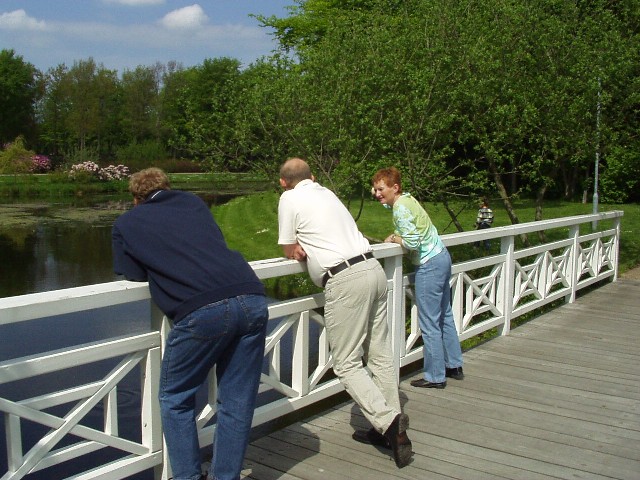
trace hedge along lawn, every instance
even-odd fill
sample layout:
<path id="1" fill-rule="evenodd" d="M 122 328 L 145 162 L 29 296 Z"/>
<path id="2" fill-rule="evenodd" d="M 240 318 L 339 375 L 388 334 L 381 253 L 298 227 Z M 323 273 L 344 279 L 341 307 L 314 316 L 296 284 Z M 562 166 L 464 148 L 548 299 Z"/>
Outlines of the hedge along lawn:
<path id="1" fill-rule="evenodd" d="M 59 171 L 46 174 L 16 174 L 0 175 L 0 201 L 3 197 L 18 198 L 37 197 L 43 199 L 47 197 L 57 197 L 86 195 L 100 193 L 128 193 L 128 180 L 100 181 L 96 179 L 88 182 L 74 181 L 70 179 L 67 173 Z M 234 192 L 241 194 L 265 190 L 270 187 L 270 182 L 264 175 L 245 173 L 168 173 L 172 188 L 196 191 L 213 191 Z"/>
<path id="2" fill-rule="evenodd" d="M 0 201 L 4 198 L 37 198 L 41 199 L 79 196 L 95 194 L 127 193 L 127 180 L 120 180 L 87 182 L 76 182 L 69 180 L 67 174 L 57 173 L 43 174 L 0 175 Z"/>

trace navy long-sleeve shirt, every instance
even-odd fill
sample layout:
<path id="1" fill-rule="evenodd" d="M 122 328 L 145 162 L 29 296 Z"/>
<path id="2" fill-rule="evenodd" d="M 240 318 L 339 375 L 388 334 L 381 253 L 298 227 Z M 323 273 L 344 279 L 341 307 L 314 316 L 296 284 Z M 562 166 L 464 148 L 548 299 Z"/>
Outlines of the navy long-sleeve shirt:
<path id="1" fill-rule="evenodd" d="M 193 311 L 210 303 L 244 294 L 255 294 L 264 295 L 264 287 L 242 255 L 228 248 L 221 232 L 206 204 L 198 197 L 190 193 L 171 190 L 159 190 L 149 196 L 147 200 L 119 217 L 114 224 L 112 232 L 114 271 L 132 281 L 148 281 L 151 295 L 158 306 L 167 316 L 176 322 Z"/>

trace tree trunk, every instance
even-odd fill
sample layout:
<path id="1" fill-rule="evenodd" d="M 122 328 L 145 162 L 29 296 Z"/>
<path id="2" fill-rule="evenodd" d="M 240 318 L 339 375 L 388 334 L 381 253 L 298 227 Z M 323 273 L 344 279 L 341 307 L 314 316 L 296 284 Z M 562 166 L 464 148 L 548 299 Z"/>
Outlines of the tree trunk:
<path id="1" fill-rule="evenodd" d="M 362 213 L 364 205 L 366 192 L 365 194 L 365 189 L 362 189 L 362 193 L 361 196 L 359 209 L 357 214 L 354 219 L 357 222 L 359 219 Z"/>
<path id="2" fill-rule="evenodd" d="M 487 159 L 488 161 L 489 170 L 492 175 L 499 194 L 502 200 L 508 215 L 512 224 L 518 224 L 519 220 L 516 214 L 508 194 L 494 160 L 492 159 Z M 522 234 L 520 237 L 524 246 L 529 246 L 529 242 L 526 234 Z"/>
<path id="3" fill-rule="evenodd" d="M 591 169 L 587 168 L 585 174 L 585 183 L 584 181 L 585 186 L 583 190 L 582 204 L 586 204 L 588 201 L 588 188 L 587 186 L 589 182 L 588 181 L 590 177 L 590 170 Z"/>
<path id="4" fill-rule="evenodd" d="M 543 218 L 542 212 L 542 208 L 544 197 L 546 193 L 547 188 L 547 184 L 545 182 L 538 190 L 536 195 L 535 214 L 535 221 L 541 221 Z M 545 232 L 542 230 L 538 232 L 538 236 L 541 242 L 544 243 L 546 242 L 546 237 Z"/>
<path id="5" fill-rule="evenodd" d="M 444 206 L 451 218 L 458 232 L 463 232 L 464 230 L 458 219 L 458 214 L 457 214 L 451 209 L 447 200 L 442 198 L 442 202 Z"/>

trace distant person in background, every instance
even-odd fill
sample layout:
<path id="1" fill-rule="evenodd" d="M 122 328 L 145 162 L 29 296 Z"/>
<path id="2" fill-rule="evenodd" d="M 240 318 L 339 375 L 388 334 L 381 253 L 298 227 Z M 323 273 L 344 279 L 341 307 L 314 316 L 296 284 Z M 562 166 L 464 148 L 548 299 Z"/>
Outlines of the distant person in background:
<path id="1" fill-rule="evenodd" d="M 446 388 L 447 378 L 462 380 L 464 376 L 462 367 L 463 361 L 460 343 L 454 321 L 450 300 L 451 258 L 428 214 L 417 200 L 408 193 L 402 193 L 401 173 L 393 167 L 379 170 L 374 176 L 372 181 L 376 197 L 381 204 L 392 208 L 394 232 L 386 238 L 385 242 L 397 243 L 407 249 L 412 263 L 416 266 L 415 277 L 415 294 L 418 313 L 418 318 L 424 345 L 424 363 L 422 377 L 409 382 L 413 387 L 440 389 Z"/>
<path id="2" fill-rule="evenodd" d="M 152 299 L 174 324 L 168 336 L 162 361 L 159 390 L 162 423 L 174 480 L 195 480 L 202 479 L 239 480 L 250 431 L 263 362 L 268 312 L 264 287 L 250 266 L 239 253 L 228 248 L 208 206 L 192 193 L 170 190 L 168 176 L 160 169 L 150 167 L 131 176 L 129 188 L 134 198 L 134 208 L 120 216 L 115 223 L 112 232 L 114 271 L 133 281 L 148 281 Z M 215 365 L 218 385 L 217 418 L 213 444 L 213 457 L 208 475 L 202 473 L 199 442 L 195 416 L 195 395 Z"/>
<path id="3" fill-rule="evenodd" d="M 494 216 L 492 209 L 489 207 L 488 200 L 484 196 L 481 201 L 481 204 L 477 214 L 476 223 L 476 229 L 478 230 L 491 228 L 493 222 Z M 490 242 L 488 239 L 484 241 L 484 246 L 486 250 L 490 250 Z M 480 246 L 480 242 L 476 242 L 474 246 L 478 247 Z"/>

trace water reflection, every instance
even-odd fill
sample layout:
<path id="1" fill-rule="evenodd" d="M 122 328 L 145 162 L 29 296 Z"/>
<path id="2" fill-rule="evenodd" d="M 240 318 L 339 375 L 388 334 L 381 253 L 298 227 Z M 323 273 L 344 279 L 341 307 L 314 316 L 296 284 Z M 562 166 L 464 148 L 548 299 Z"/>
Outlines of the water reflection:
<path id="1" fill-rule="evenodd" d="M 14 296 L 113 281 L 117 279 L 112 270 L 111 228 L 116 218 L 133 205 L 130 196 L 118 195 L 71 199 L 66 203 L 25 203 L 0 206 L 11 208 L 13 217 L 29 218 L 27 226 L 0 226 L 0 297 Z M 209 206 L 223 204 L 238 194 L 205 192 L 198 193 Z"/>
<path id="2" fill-rule="evenodd" d="M 111 225 L 94 225 L 78 223 L 73 225 L 59 224 L 41 224 L 32 229 L 18 228 L 8 232 L 0 233 L 1 268 L 4 270 L 0 276 L 0 297 L 19 295 L 112 281 L 116 279 L 112 269 L 111 239 Z"/>

